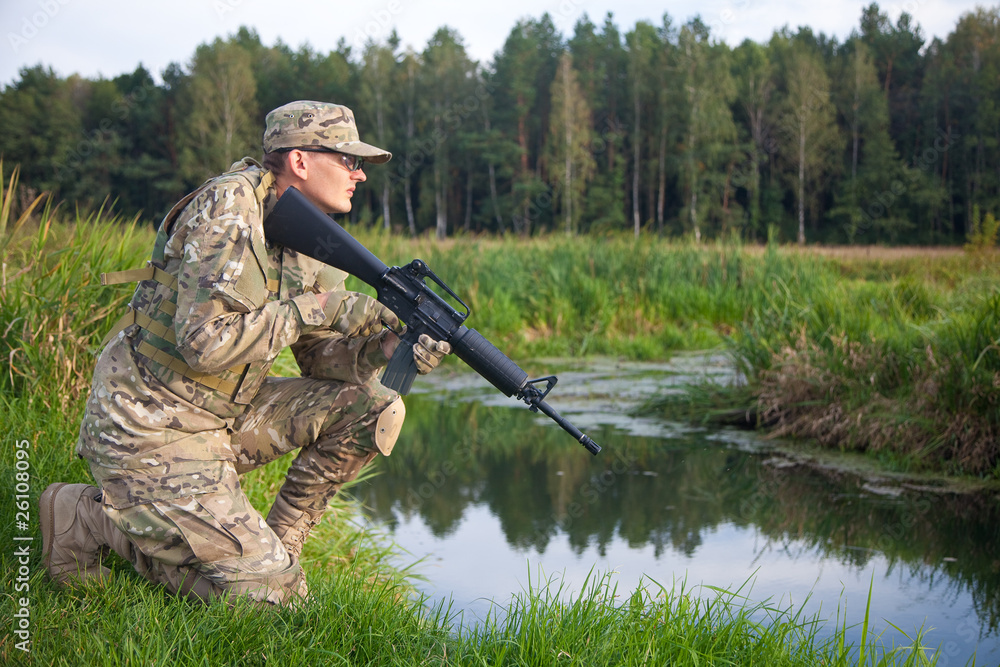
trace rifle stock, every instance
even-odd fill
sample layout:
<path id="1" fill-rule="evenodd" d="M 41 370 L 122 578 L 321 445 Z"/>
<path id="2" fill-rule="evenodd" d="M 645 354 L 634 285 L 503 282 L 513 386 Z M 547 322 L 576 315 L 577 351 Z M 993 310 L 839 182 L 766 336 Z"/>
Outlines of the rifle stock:
<path id="1" fill-rule="evenodd" d="M 477 331 L 463 325 L 470 312 L 468 306 L 418 258 L 404 267 L 389 267 L 363 246 L 329 216 L 323 213 L 294 187 L 288 187 L 264 222 L 264 233 L 268 240 L 354 275 L 376 290 L 378 300 L 395 313 L 407 327 L 381 378 L 383 385 L 402 394 L 407 394 L 417 373 L 412 350 L 420 335 L 425 333 L 437 340 L 449 342 L 455 354 L 506 396 L 515 396 L 526 403 L 532 411 L 539 411 L 548 416 L 594 455 L 602 449 L 543 400 L 556 383 L 555 376 L 529 381 L 527 373 Z M 425 283 L 428 277 L 466 310 L 460 313 Z M 535 385 L 543 381 L 548 383 L 544 391 Z"/>

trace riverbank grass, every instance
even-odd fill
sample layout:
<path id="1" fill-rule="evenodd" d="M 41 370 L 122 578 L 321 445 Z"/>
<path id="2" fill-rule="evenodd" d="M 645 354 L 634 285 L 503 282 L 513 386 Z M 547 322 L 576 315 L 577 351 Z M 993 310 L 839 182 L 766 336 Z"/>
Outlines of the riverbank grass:
<path id="1" fill-rule="evenodd" d="M 845 640 L 849 626 L 845 623 L 831 631 L 815 616 L 806 616 L 799 610 L 750 599 L 746 594 L 752 582 L 734 591 L 708 586 L 699 594 L 682 582 L 669 588 L 651 580 L 628 594 L 619 593 L 610 575 L 589 578 L 579 596 L 566 600 L 560 583 L 519 594 L 503 612 L 490 616 L 483 625 L 471 628 L 467 636 L 472 664 L 530 664 L 547 655 L 553 664 L 586 665 L 765 665 L 772 666 L 815 665 L 845 666 L 934 665 L 937 656 L 920 647 L 921 636 L 915 635 L 911 645 L 885 648 L 863 628 L 861 645 L 849 645 Z"/>

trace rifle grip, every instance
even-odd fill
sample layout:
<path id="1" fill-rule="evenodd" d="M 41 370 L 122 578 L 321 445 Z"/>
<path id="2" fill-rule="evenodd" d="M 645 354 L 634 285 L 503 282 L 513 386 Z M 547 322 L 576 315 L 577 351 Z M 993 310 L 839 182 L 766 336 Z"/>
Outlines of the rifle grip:
<path id="1" fill-rule="evenodd" d="M 413 355 L 413 344 L 402 336 L 379 381 L 386 387 L 394 390 L 401 395 L 409 394 L 413 382 L 418 373 L 417 367 Z"/>

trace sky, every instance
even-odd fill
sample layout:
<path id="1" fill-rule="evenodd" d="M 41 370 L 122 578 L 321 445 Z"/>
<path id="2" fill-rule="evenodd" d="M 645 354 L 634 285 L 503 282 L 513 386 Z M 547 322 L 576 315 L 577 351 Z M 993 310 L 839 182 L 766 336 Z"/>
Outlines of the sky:
<path id="1" fill-rule="evenodd" d="M 133 71 L 140 63 L 156 77 L 173 61 L 187 68 L 197 46 L 234 33 L 242 26 L 255 28 L 265 46 L 281 41 L 295 50 L 306 44 L 321 54 L 334 49 L 341 38 L 359 51 L 369 38 L 383 43 L 394 27 L 405 46 L 421 51 L 436 30 L 445 25 L 459 32 L 472 59 L 488 65 L 519 18 L 539 18 L 547 11 L 563 36 L 571 37 L 575 23 L 585 14 L 599 26 L 609 11 L 622 34 L 642 19 L 660 26 L 665 12 L 677 26 L 700 14 L 714 37 L 735 46 L 746 38 L 765 43 L 776 29 L 805 27 L 844 40 L 859 24 L 862 8 L 872 0 L 704 0 L 697 2 L 674 0 L 506 0 L 495 2 L 428 0 L 377 0 L 347 3 L 312 0 L 284 3 L 262 0 L 0 0 L 0 88 L 17 81 L 21 67 L 43 64 L 62 76 L 78 73 L 87 78 L 110 78 Z M 970 0 L 884 0 L 878 5 L 894 22 L 904 10 L 921 26 L 925 39 L 946 38 L 962 14 L 989 3 Z"/>

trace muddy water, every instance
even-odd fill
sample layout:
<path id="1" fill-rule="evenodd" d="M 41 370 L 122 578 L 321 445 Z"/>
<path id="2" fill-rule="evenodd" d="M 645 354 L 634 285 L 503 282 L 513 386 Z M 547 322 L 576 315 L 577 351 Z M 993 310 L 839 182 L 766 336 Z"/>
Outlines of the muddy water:
<path id="1" fill-rule="evenodd" d="M 745 431 L 704 429 L 629 416 L 629 411 L 650 395 L 677 390 L 698 375 L 725 381 L 733 376 L 725 358 L 693 356 L 662 364 L 593 363 L 585 367 L 538 366 L 560 378 L 548 401 L 605 448 L 596 458 L 547 419 L 500 395 L 473 374 L 441 372 L 421 381 L 407 401 L 408 420 L 396 452 L 379 464 L 380 475 L 355 491 L 370 508 L 370 521 L 389 531 L 425 580 L 418 585 L 432 600 L 447 600 L 471 624 L 508 603 L 512 595 L 550 580 L 568 593 L 578 592 L 588 576 L 608 572 L 624 594 L 640 585 L 674 587 L 718 586 L 829 619 L 829 628 L 845 615 L 857 642 L 871 586 L 871 626 L 887 643 L 910 644 L 889 622 L 911 635 L 923 626 L 926 644 L 941 649 L 940 665 L 964 665 L 975 654 L 977 665 L 1000 665 L 1000 502 L 991 493 L 960 493 L 937 480 L 897 478 L 861 471 L 847 459 L 817 459 L 783 450 Z"/>

